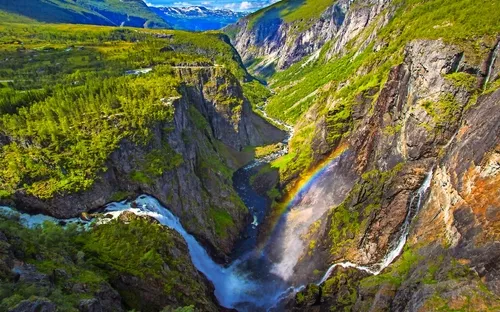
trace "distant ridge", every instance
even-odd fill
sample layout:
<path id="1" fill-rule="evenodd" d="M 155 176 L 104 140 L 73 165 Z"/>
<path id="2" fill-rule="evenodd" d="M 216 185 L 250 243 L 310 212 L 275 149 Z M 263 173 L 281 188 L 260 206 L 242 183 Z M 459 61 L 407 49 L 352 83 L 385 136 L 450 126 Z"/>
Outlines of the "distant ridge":
<path id="1" fill-rule="evenodd" d="M 39 22 L 54 23 L 89 24 L 109 26 L 125 26 L 147 28 L 168 28 L 168 24 L 154 13 L 142 0 L 76 0 L 72 1 L 56 0 L 18 0 L 14 1 L 0 1 L 0 10 L 8 14 L 17 14 Z"/>
<path id="2" fill-rule="evenodd" d="M 188 6 L 186 7 L 151 7 L 152 10 L 161 17 L 161 18 L 175 29 L 194 31 L 217 30 L 235 22 L 247 14 L 243 12 L 237 12 L 226 9 L 212 9 L 202 6 Z"/>

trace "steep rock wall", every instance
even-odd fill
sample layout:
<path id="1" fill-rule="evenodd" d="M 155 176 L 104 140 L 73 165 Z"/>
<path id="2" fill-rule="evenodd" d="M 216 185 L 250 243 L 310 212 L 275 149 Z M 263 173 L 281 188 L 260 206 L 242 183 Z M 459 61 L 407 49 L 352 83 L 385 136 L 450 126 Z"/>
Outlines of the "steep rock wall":
<path id="1" fill-rule="evenodd" d="M 358 36 L 374 19 L 379 19 L 371 37 L 363 38 L 366 44 L 375 38 L 375 31 L 383 26 L 388 22 L 391 12 L 387 11 L 389 0 L 366 0 L 353 2 L 352 0 L 339 0 L 333 2 L 319 17 L 307 21 L 301 20 L 290 22 L 286 22 L 282 16 L 271 11 L 264 13 L 266 18 L 257 18 L 255 22 L 248 18 L 244 18 L 234 25 L 228 26 L 225 32 L 234 34 L 232 42 L 241 55 L 244 62 L 251 65 L 251 69 L 256 73 L 265 75 L 271 74 L 275 71 L 283 70 L 300 61 L 305 57 L 309 55 L 309 61 L 315 60 L 326 43 L 330 44 L 326 52 L 329 57 L 342 52 L 349 41 Z M 306 27 L 302 27 L 302 23 L 306 23 Z"/>

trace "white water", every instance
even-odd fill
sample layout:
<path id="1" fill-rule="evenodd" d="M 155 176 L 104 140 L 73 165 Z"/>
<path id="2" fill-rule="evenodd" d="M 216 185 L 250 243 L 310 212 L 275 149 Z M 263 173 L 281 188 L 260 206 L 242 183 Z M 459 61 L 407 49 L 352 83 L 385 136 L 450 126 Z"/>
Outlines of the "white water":
<path id="1" fill-rule="evenodd" d="M 433 175 L 433 169 L 427 175 L 421 187 L 415 192 L 410 201 L 407 214 L 404 222 L 400 230 L 400 235 L 397 241 L 382 260 L 380 263 L 370 266 L 364 266 L 349 262 L 342 262 L 333 264 L 327 271 L 317 285 L 324 283 L 330 276 L 334 269 L 339 266 L 346 268 L 350 267 L 367 272 L 373 275 L 378 275 L 394 261 L 401 253 L 406 243 L 409 233 L 412 220 L 419 212 L 423 204 L 423 200 L 427 191 L 430 187 Z M 411 210 L 415 207 L 414 211 Z"/>
<path id="2" fill-rule="evenodd" d="M 192 261 L 196 268 L 208 278 L 215 286 L 215 294 L 221 305 L 241 311 L 263 311 L 276 308 L 282 300 L 305 288 L 304 286 L 292 287 L 288 281 L 292 276 L 299 257 L 306 251 L 302 238 L 312 224 L 322 217 L 331 207 L 343 200 L 341 195 L 349 188 L 336 170 L 339 160 L 337 159 L 324 169 L 302 193 L 293 204 L 292 208 L 283 218 L 277 231 L 263 252 L 251 250 L 226 268 L 214 262 L 204 248 L 185 230 L 177 217 L 153 198 L 145 195 L 141 196 L 135 201 L 140 208 L 132 208 L 130 203 L 125 202 L 109 204 L 106 208 L 106 214 L 110 214 L 115 218 L 125 211 L 130 211 L 138 215 L 150 216 L 179 233 L 186 241 Z M 410 208 L 400 232 L 400 236 L 381 263 L 367 267 L 349 262 L 334 263 L 318 283 L 318 285 L 325 282 L 336 267 L 352 267 L 376 275 L 392 263 L 401 252 L 407 240 L 412 219 L 421 207 L 423 199 L 432 179 L 432 170 L 413 197 L 410 204 Z M 39 225 L 46 221 L 59 222 L 57 219 L 41 215 L 32 216 L 25 214 L 19 214 L 22 223 L 30 227 Z M 269 117 L 263 112 L 265 117 L 291 131 L 284 142 L 285 147 L 293 135 L 293 128 Z M 14 213 L 12 209 L 0 206 L 0 213 Z M 79 219 L 68 219 L 65 223 L 83 222 Z M 107 222 L 106 219 L 98 219 L 97 224 Z M 281 151 L 281 156 L 288 152 L 288 147 Z M 410 211 L 417 199 L 415 211 Z M 254 218 L 254 226 L 258 225 Z"/>
<path id="3" fill-rule="evenodd" d="M 146 215 L 154 218 L 164 225 L 178 232 L 186 241 L 193 264 L 202 273 L 214 284 L 216 297 L 223 306 L 231 308 L 236 308 L 241 311 L 262 311 L 275 308 L 281 301 L 302 290 L 305 286 L 291 287 L 285 280 L 291 276 L 293 269 L 304 249 L 303 243 L 300 237 L 311 224 L 321 217 L 321 211 L 326 211 L 336 199 L 332 197 L 332 187 L 324 187 L 326 183 L 332 183 L 330 174 L 334 173 L 337 162 L 333 162 L 326 170 L 302 196 L 285 219 L 284 227 L 267 249 L 275 249 L 282 257 L 279 261 L 271 262 L 262 254 L 251 252 L 232 263 L 229 267 L 224 267 L 214 262 L 204 248 L 185 230 L 177 217 L 152 197 L 144 195 L 139 197 L 135 202 L 140 208 L 132 208 L 130 203 L 124 202 L 111 204 L 106 207 L 105 214 L 110 214 L 115 218 L 125 211 L 130 211 L 138 215 Z M 381 263 L 368 267 L 349 262 L 343 262 L 332 265 L 317 285 L 325 282 L 336 267 L 352 267 L 376 275 L 388 266 L 401 252 L 406 242 L 413 217 L 418 214 L 432 178 L 432 170 L 427 176 L 421 187 L 417 190 L 410 203 L 410 208 L 403 225 L 400 231 L 401 235 Z M 32 227 L 43 224 L 47 220 L 58 224 L 61 220 L 46 216 L 21 214 L 7 207 L 0 207 L 0 213 L 7 214 L 16 214 L 25 226 Z M 76 218 L 61 221 L 68 223 L 84 222 Z M 102 218 L 98 220 L 97 224 L 104 223 L 109 219 Z M 283 243 L 282 247 L 274 243 Z M 410 211 L 412 207 L 416 207 L 414 211 Z M 320 212 L 317 207 L 322 207 Z"/>
<path id="4" fill-rule="evenodd" d="M 271 272 L 279 276 L 286 281 L 291 280 L 294 275 L 294 270 L 300 258 L 310 248 L 305 243 L 303 238 L 308 232 L 312 224 L 321 219 L 328 210 L 341 203 L 351 186 L 346 181 L 353 180 L 346 177 L 342 177 L 337 169 L 341 160 L 347 155 L 343 155 L 333 161 L 316 175 L 306 187 L 297 196 L 294 200 L 289 211 L 282 218 L 274 235 L 268 243 L 266 251 L 274 263 Z"/>
<path id="5" fill-rule="evenodd" d="M 154 218 L 164 225 L 176 231 L 183 237 L 187 244 L 191 258 L 195 267 L 207 277 L 215 285 L 215 294 L 220 303 L 225 307 L 234 308 L 243 303 L 251 303 L 262 309 L 271 302 L 275 302 L 281 293 L 278 288 L 271 285 L 265 285 L 258 279 L 250 276 L 251 272 L 245 269 L 245 261 L 251 256 L 249 254 L 234 262 L 228 267 L 224 267 L 214 262 L 210 256 L 206 251 L 196 240 L 193 236 L 186 232 L 178 218 L 151 196 L 142 195 L 135 201 L 139 208 L 131 208 L 130 203 L 124 202 L 111 204 L 106 207 L 105 214 L 112 214 L 114 219 L 126 211 L 130 211 L 138 215 L 146 215 Z M 274 287 L 274 292 L 272 288 L 265 289 L 270 286 Z M 256 309 L 252 307 L 249 311 Z"/>
<path id="6" fill-rule="evenodd" d="M 3 206 L 0 206 L 0 214 L 9 216 L 13 216 L 18 217 L 21 224 L 26 227 L 30 228 L 34 228 L 34 227 L 43 225 L 44 222 L 48 222 L 59 223 L 63 222 L 66 224 L 76 223 L 85 225 L 90 223 L 79 218 L 63 219 L 58 219 L 48 216 L 40 214 L 35 215 L 31 215 L 24 213 L 20 213 L 11 208 Z"/>

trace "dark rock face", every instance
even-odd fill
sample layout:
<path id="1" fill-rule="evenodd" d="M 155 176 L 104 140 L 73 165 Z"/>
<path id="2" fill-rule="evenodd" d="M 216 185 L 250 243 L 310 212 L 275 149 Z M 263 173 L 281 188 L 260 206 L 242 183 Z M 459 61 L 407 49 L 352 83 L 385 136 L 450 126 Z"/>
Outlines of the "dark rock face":
<path id="1" fill-rule="evenodd" d="M 153 137 L 146 146 L 140 146 L 128 140 L 124 140 L 110 158 L 107 165 L 107 169 L 88 191 L 55 197 L 49 200 L 42 200 L 21 192 L 15 193 L 14 200 L 17 208 L 31 212 L 40 212 L 60 218 L 74 217 L 85 211 L 97 208 L 111 201 L 116 192 L 141 193 L 148 193 L 159 199 L 179 217 L 188 231 L 194 234 L 218 256 L 222 257 L 229 252 L 245 223 L 247 211 L 243 204 L 232 187 L 232 179 L 222 171 L 229 171 L 227 155 L 231 149 L 238 151 L 249 145 L 257 146 L 282 141 L 286 134 L 253 113 L 248 102 L 244 98 L 239 81 L 223 68 L 201 68 L 199 69 L 180 69 L 179 74 L 187 83 L 182 92 L 182 98 L 164 104 L 176 107 L 173 124 L 157 124 L 152 127 Z M 177 153 L 182 156 L 182 164 L 175 168 L 153 177 L 148 181 L 135 181 L 131 177 L 135 171 L 141 171 L 141 165 L 145 163 L 148 153 L 155 150 L 161 150 L 166 143 Z M 235 225 L 227 229 L 227 233 L 216 233 L 216 225 L 210 214 L 214 209 L 229 214 Z"/>

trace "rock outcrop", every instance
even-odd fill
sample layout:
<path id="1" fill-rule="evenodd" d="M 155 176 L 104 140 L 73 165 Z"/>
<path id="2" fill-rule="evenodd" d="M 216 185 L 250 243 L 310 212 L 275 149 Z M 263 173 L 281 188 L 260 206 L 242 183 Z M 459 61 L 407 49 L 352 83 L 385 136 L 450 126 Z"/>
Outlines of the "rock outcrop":
<path id="1" fill-rule="evenodd" d="M 380 263 L 401 234 L 401 228 L 406 216 L 414 211 L 418 212 L 409 235 L 407 252 L 379 278 L 362 276 L 347 277 L 340 267 L 318 291 L 315 304 L 301 301 L 308 296 L 308 290 L 295 297 L 294 307 L 303 310 L 325 309 L 344 306 L 355 311 L 363 311 L 370 306 L 379 311 L 413 311 L 432 310 L 443 306 L 468 307 L 464 298 L 472 298 L 477 305 L 474 309 L 481 311 L 500 306 L 499 294 L 498 264 L 493 260 L 500 256 L 499 218 L 500 196 L 498 189 L 500 174 L 498 163 L 500 138 L 500 90 L 479 95 L 463 84 L 458 84 L 447 78 L 450 74 L 474 72 L 477 87 L 486 75 L 485 68 L 493 59 L 489 56 L 478 65 L 467 63 L 463 50 L 456 46 L 445 44 L 441 41 L 416 40 L 406 46 L 403 62 L 391 69 L 387 80 L 373 105 L 373 113 L 355 122 L 354 129 L 348 140 L 357 158 L 351 166 L 362 175 L 342 206 L 333 208 L 323 233 L 313 239 L 323 242 L 316 248 L 316 252 L 331 263 L 345 260 L 368 266 Z M 415 193 L 429 172 L 433 172 L 430 189 L 426 193 L 423 207 L 415 207 Z M 310 267 L 310 261 L 322 263 L 321 256 L 303 256 L 304 266 Z M 340 279 L 348 280 L 338 289 L 331 292 L 332 283 L 337 284 Z M 338 220 L 340 213 L 357 215 Z M 365 101 L 360 100 L 356 105 L 364 105 Z M 362 106 L 353 110 L 365 111 Z"/>
<path id="2" fill-rule="evenodd" d="M 58 311 L 77 310 L 83 312 L 117 312 L 131 310 L 152 311 L 173 310 L 177 308 L 191 305 L 202 311 L 218 311 L 219 307 L 213 293 L 213 286 L 202 274 L 197 271 L 191 260 L 186 242 L 177 232 L 162 226 L 152 217 L 138 216 L 130 212 L 125 212 L 110 224 L 102 224 L 93 229 L 91 233 L 78 233 L 77 241 L 73 240 L 76 232 L 62 230 L 56 226 L 39 232 L 35 229 L 27 229 L 18 224 L 16 218 L 0 217 L 7 229 L 0 234 L 0 281 L 3 296 L 0 301 L 0 309 L 7 311 L 31 312 L 40 311 Z M 142 249 L 141 242 L 147 241 L 157 247 L 139 255 L 139 263 L 127 264 L 125 259 L 116 263 L 117 254 L 112 252 L 114 245 L 129 246 L 134 249 Z M 25 247 L 38 239 L 29 239 L 30 235 L 58 238 L 57 242 L 43 239 L 36 241 L 37 245 L 31 251 Z M 125 238 L 122 234 L 129 235 L 128 231 L 136 235 L 144 235 L 136 239 Z M 133 251 L 129 250 L 126 257 L 133 257 Z M 110 242 L 113 246 L 103 249 Z M 155 233 L 154 238 L 147 234 Z"/>

